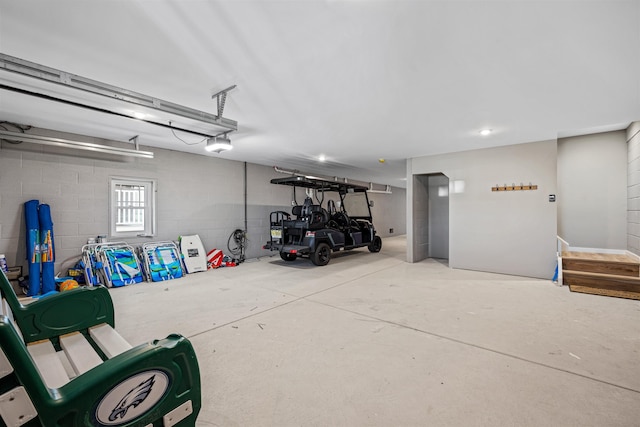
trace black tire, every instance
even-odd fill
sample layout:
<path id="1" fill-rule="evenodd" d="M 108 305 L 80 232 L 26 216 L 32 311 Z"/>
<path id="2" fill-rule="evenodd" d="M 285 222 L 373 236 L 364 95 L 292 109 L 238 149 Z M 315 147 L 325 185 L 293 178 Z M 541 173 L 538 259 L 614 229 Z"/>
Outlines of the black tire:
<path id="1" fill-rule="evenodd" d="M 288 253 L 280 252 L 280 256 L 282 260 L 290 262 L 296 260 L 297 256 L 296 254 L 292 254 Z"/>
<path id="2" fill-rule="evenodd" d="M 380 237 L 378 236 L 374 236 L 374 238 L 371 244 L 369 245 L 368 246 L 368 250 L 373 253 L 375 253 L 380 252 L 380 251 L 382 247 L 382 241 Z"/>
<path id="3" fill-rule="evenodd" d="M 331 249 L 327 243 L 321 243 L 316 246 L 316 251 L 311 254 L 311 260 L 315 266 L 324 266 L 328 264 L 330 260 L 331 256 Z"/>

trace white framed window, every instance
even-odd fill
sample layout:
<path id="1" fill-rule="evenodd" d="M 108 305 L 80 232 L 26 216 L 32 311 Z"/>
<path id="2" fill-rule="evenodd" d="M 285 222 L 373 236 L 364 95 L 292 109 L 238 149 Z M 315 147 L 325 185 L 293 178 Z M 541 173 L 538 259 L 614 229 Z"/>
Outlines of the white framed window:
<path id="1" fill-rule="evenodd" d="M 110 212 L 109 216 L 110 226 L 110 237 L 154 236 L 156 232 L 156 191 L 157 183 L 155 179 L 120 177 L 110 177 Z"/>

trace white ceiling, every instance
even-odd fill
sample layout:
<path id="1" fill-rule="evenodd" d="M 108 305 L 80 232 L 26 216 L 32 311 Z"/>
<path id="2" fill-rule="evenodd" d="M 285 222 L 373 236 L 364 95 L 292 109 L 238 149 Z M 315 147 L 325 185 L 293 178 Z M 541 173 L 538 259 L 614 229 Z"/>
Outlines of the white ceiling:
<path id="1" fill-rule="evenodd" d="M 41 127 L 124 141 L 139 133 L 141 144 L 378 183 L 404 186 L 405 159 L 417 156 L 552 139 L 562 136 L 623 128 L 640 117 L 640 1 L 369 1 L 363 0 L 305 1 L 212 1 L 0 0 L 0 49 L 3 53 L 193 108 L 216 113 L 211 94 L 235 84 L 227 99 L 224 117 L 239 121 L 239 131 L 231 135 L 234 150 L 221 154 L 204 153 L 204 144 L 186 145 L 162 127 L 145 127 L 131 119 L 119 119 L 0 90 L 0 118 Z M 199 142 L 199 136 L 184 134 L 179 136 L 187 142 Z M 10 73 L 0 70 L 0 83 L 11 82 Z M 478 135 L 483 127 L 495 131 L 489 138 Z M 316 161 L 320 153 L 327 157 L 325 164 Z"/>

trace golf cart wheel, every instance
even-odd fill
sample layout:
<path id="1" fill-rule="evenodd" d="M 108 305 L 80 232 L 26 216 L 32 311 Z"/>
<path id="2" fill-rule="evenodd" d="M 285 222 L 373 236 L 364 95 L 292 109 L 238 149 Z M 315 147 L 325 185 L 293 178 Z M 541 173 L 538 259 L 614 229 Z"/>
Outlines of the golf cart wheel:
<path id="1" fill-rule="evenodd" d="M 295 261 L 297 257 L 297 255 L 295 254 L 280 252 L 280 256 L 282 260 L 287 261 Z"/>
<path id="2" fill-rule="evenodd" d="M 328 264 L 330 260 L 331 256 L 331 249 L 327 243 L 321 243 L 316 247 L 316 251 L 311 255 L 311 260 L 315 266 L 323 266 Z"/>
<path id="3" fill-rule="evenodd" d="M 375 253 L 380 252 L 380 251 L 382 247 L 382 241 L 380 237 L 379 236 L 375 236 L 372 242 L 368 247 L 368 250 L 373 253 Z"/>

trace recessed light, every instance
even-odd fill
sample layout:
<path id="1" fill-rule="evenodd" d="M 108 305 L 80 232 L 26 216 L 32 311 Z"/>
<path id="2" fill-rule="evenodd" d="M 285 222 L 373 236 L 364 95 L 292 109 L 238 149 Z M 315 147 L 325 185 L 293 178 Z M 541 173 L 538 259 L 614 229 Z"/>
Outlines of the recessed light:
<path id="1" fill-rule="evenodd" d="M 492 133 L 492 129 L 484 129 L 480 131 L 480 134 L 483 136 L 487 136 L 491 134 Z"/>
<path id="2" fill-rule="evenodd" d="M 325 162 L 326 160 L 326 158 L 324 154 L 322 154 L 318 156 L 318 160 L 321 162 Z"/>

